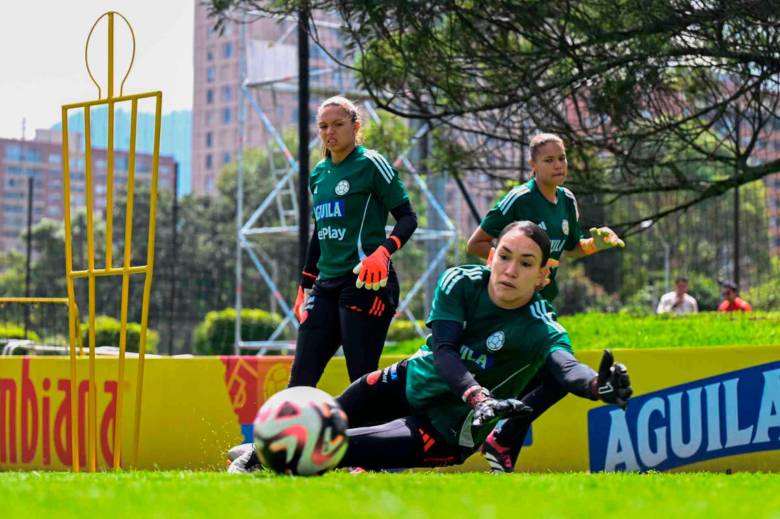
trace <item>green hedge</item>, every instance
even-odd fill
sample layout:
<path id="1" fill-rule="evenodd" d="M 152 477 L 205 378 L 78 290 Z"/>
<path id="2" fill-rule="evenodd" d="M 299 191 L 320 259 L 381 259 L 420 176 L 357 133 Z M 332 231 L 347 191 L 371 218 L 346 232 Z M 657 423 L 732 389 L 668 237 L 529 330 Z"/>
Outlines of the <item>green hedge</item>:
<path id="1" fill-rule="evenodd" d="M 417 338 L 419 337 L 415 329 L 413 322 L 408 320 L 393 320 L 389 328 L 386 340 L 396 342 Z M 426 327 L 424 321 L 418 319 L 417 324 L 426 332 L 430 331 Z"/>
<path id="2" fill-rule="evenodd" d="M 560 317 L 560 322 L 568 330 L 575 351 L 598 350 L 605 348 L 623 348 L 634 349 L 676 347 L 737 346 L 780 345 L 780 312 L 729 313 L 704 312 L 686 316 L 655 315 L 638 317 L 622 314 L 591 313 Z M 385 354 L 411 354 L 423 343 L 422 339 L 410 339 L 385 348 Z"/>
<path id="3" fill-rule="evenodd" d="M 197 354 L 206 355 L 230 355 L 234 353 L 236 311 L 233 307 L 222 310 L 209 312 L 201 323 L 194 329 L 194 346 Z M 282 318 L 277 314 L 258 309 L 241 309 L 241 336 L 243 340 L 262 340 L 267 339 L 281 322 Z"/>
<path id="4" fill-rule="evenodd" d="M 96 346 L 112 346 L 119 347 L 121 325 L 120 321 L 108 316 L 96 316 Z M 127 324 L 127 336 L 126 351 L 133 352 L 138 352 L 141 334 L 141 324 L 131 322 Z M 154 330 L 147 328 L 146 353 L 156 353 L 159 340 L 159 334 Z M 83 342 L 85 348 L 89 343 L 89 327 L 88 323 L 82 323 L 80 328 Z"/>
<path id="5" fill-rule="evenodd" d="M 13 339 L 25 339 L 24 327 L 11 323 L 0 323 L 0 340 Z M 26 338 L 39 343 L 40 339 L 36 332 L 29 330 Z"/>

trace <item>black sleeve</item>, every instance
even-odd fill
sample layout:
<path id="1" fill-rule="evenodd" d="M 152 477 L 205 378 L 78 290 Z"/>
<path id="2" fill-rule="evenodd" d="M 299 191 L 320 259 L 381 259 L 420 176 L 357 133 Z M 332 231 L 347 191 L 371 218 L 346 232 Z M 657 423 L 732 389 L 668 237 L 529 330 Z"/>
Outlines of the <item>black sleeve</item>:
<path id="1" fill-rule="evenodd" d="M 592 388 L 592 382 L 597 375 L 595 371 L 587 365 L 579 362 L 570 352 L 563 350 L 556 350 L 549 354 L 546 361 L 546 367 L 560 385 L 564 387 L 567 391 L 581 397 L 596 400 Z"/>
<path id="2" fill-rule="evenodd" d="M 316 278 L 319 273 L 317 263 L 320 257 L 320 246 L 317 234 L 317 229 L 315 223 L 312 234 L 308 244 L 306 259 L 304 269 L 304 273 L 301 274 L 301 279 L 300 284 L 302 288 L 307 289 L 312 287 Z"/>
<path id="3" fill-rule="evenodd" d="M 435 366 L 438 372 L 458 398 L 461 398 L 467 389 L 478 384 L 471 373 L 467 370 L 460 357 L 459 346 L 463 327 L 462 323 L 444 320 L 436 320 L 430 324 L 432 331 L 432 346 Z"/>
<path id="4" fill-rule="evenodd" d="M 400 240 L 402 246 L 409 240 L 416 229 L 418 224 L 417 220 L 417 216 L 408 200 L 402 203 L 391 210 L 391 213 L 397 222 L 391 232 L 391 236 L 394 236 Z M 389 238 L 385 241 L 384 245 L 391 254 L 400 248 L 393 239 Z"/>

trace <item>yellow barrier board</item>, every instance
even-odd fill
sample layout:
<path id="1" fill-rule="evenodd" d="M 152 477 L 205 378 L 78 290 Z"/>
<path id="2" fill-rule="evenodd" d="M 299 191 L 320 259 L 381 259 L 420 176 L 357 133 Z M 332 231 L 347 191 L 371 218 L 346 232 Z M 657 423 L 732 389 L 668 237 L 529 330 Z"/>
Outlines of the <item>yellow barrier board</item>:
<path id="1" fill-rule="evenodd" d="M 569 395 L 534 423 L 517 468 L 522 471 L 707 470 L 780 470 L 780 349 L 775 347 L 617 350 L 615 358 L 629 367 L 635 392 L 627 412 Z M 287 386 L 291 357 L 206 357 L 185 359 L 147 358 L 140 435 L 139 469 L 223 469 L 225 449 L 251 436 L 251 425 L 258 407 L 271 395 Z M 0 469 L 69 469 L 72 459 L 69 419 L 70 391 L 69 367 L 67 358 L 37 357 L 0 358 Z M 98 468 L 105 469 L 111 466 L 118 383 L 115 359 L 97 359 Z M 333 360 L 319 387 L 336 395 L 348 385 L 344 359 Z M 88 364 L 85 358 L 78 365 L 79 444 L 85 445 L 86 388 L 88 383 Z M 129 359 L 124 375 L 124 413 L 130 413 L 134 405 L 136 359 Z M 486 470 L 487 465 L 475 455 L 465 465 L 446 470 Z M 600 352 L 585 352 L 578 356 L 584 362 L 596 367 Z M 129 449 L 131 421 L 124 421 L 123 449 Z M 400 359 L 383 358 L 383 366 Z"/>

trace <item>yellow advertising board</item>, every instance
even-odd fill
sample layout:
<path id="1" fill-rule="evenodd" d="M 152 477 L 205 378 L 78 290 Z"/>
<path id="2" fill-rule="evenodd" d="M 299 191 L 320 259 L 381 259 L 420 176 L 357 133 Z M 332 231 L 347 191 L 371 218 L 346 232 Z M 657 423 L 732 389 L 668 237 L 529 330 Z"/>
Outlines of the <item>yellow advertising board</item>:
<path id="1" fill-rule="evenodd" d="M 616 350 L 616 358 L 630 368 L 635 395 L 626 411 L 568 395 L 533 424 L 517 469 L 529 471 L 698 470 L 780 470 L 780 349 L 775 347 Z M 291 357 L 231 357 L 153 358 L 146 361 L 138 469 L 223 469 L 226 449 L 250 437 L 252 422 L 258 408 L 269 396 L 287 386 Z M 70 386 L 68 359 L 51 357 L 0 357 L 0 470 L 37 469 L 66 470 L 72 462 L 69 420 Z M 98 392 L 98 468 L 109 468 L 112 458 L 113 430 L 116 413 L 117 378 L 116 359 L 98 359 L 96 373 Z M 336 395 L 348 385 L 344 359 L 333 359 L 319 387 Z M 85 397 L 88 365 L 86 360 L 79 363 L 79 443 L 85 444 Z M 124 415 L 132 417 L 136 362 L 130 358 L 124 374 Z M 488 466 L 475 455 L 462 466 L 450 470 L 484 470 Z M 600 352 L 583 352 L 578 358 L 594 367 L 599 362 Z M 130 442 L 132 421 L 125 420 L 123 438 Z M 401 359 L 386 357 L 383 366 Z"/>

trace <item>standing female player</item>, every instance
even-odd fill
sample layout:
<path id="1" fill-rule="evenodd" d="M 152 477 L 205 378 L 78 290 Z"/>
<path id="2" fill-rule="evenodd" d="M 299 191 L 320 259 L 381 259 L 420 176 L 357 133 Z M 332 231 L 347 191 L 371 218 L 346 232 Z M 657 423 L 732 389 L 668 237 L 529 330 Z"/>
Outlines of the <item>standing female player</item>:
<path id="1" fill-rule="evenodd" d="M 572 192 L 562 186 L 566 179 L 568 166 L 564 142 L 555 134 L 543 133 L 534 136 L 529 144 L 530 158 L 529 163 L 534 172 L 534 177 L 524 184 L 509 191 L 485 217 L 469 239 L 467 248 L 470 254 L 487 258 L 492 242 L 501 230 L 512 221 L 529 220 L 541 226 L 547 233 L 551 241 L 550 273 L 540 294 L 551 303 L 558 293 L 556 278 L 558 261 L 565 250 L 568 257 L 577 258 L 615 247 L 624 247 L 624 242 L 608 227 L 590 228 L 591 238 L 584 239 L 579 224 L 579 213 L 576 200 Z M 565 396 L 567 392 L 543 369 L 530 386 L 536 389 L 528 397 L 528 403 L 535 411 L 530 416 L 501 423 L 484 444 L 483 449 L 489 459 L 499 459 L 499 463 L 491 463 L 496 470 L 511 472 L 525 437 L 532 421 Z"/>
<path id="2" fill-rule="evenodd" d="M 323 102 L 318 110 L 317 119 L 324 157 L 311 172 L 309 186 L 313 198 L 314 230 L 308 247 L 306 265 L 302 274 L 294 311 L 300 324 L 289 386 L 316 386 L 329 360 L 341 344 L 344 351 L 350 381 L 377 368 L 388 329 L 398 303 L 399 289 L 397 277 L 389 257 L 407 242 L 417 227 L 417 218 L 397 172 L 382 155 L 361 145 L 361 125 L 356 105 L 342 97 L 332 97 Z M 385 235 L 388 212 L 395 218 L 396 223 L 389 237 Z"/>
<path id="3" fill-rule="evenodd" d="M 348 449 L 340 465 L 376 469 L 456 464 L 465 460 L 486 437 L 499 417 L 526 415 L 532 411 L 524 402 L 523 388 L 543 365 L 566 390 L 585 398 L 625 406 L 631 395 L 629 375 L 623 365 L 614 363 L 610 352 L 605 352 L 598 374 L 574 358 L 567 332 L 557 321 L 550 305 L 535 290 L 546 274 L 545 266 L 550 252 L 550 241 L 540 227 L 530 222 L 513 222 L 503 231 L 485 266 L 467 265 L 448 269 L 439 278 L 427 323 L 433 332 L 415 355 L 389 367 L 364 375 L 336 399 L 349 418 Z M 232 471 L 240 472 L 257 468 L 259 463 L 249 444 L 232 449 Z"/>

